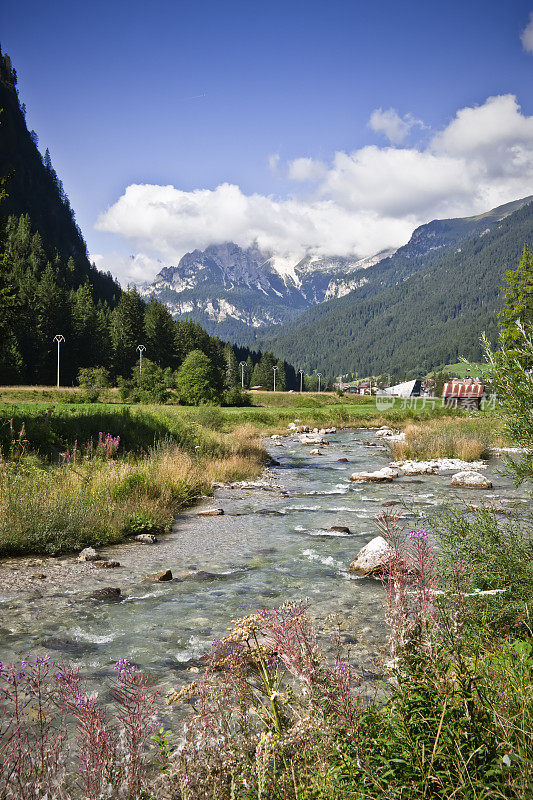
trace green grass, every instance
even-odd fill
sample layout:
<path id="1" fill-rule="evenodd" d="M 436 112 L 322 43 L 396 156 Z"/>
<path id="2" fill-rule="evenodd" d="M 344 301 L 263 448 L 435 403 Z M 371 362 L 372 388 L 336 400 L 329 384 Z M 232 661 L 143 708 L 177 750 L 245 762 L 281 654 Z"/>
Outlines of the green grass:
<path id="1" fill-rule="evenodd" d="M 429 373 L 430 376 L 438 372 L 444 372 L 449 374 L 453 377 L 464 378 L 469 376 L 474 377 L 482 377 L 487 369 L 487 364 L 472 362 L 458 362 L 453 364 L 448 364 L 437 367 L 433 372 Z"/>

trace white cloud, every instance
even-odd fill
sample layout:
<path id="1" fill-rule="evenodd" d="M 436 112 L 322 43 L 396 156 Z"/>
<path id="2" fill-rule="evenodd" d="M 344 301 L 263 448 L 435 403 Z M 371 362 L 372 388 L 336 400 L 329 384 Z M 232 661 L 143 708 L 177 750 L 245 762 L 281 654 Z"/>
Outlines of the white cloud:
<path id="1" fill-rule="evenodd" d="M 327 172 L 327 167 L 321 162 L 308 157 L 301 157 L 289 162 L 288 176 L 292 180 L 304 182 L 313 181 L 317 181 L 324 177 Z"/>
<path id="2" fill-rule="evenodd" d="M 369 127 L 376 132 L 384 134 L 392 144 L 398 145 L 405 141 L 411 130 L 415 126 L 426 127 L 422 121 L 415 118 L 409 113 L 402 118 L 395 109 L 391 108 L 386 110 L 380 108 L 373 111 L 369 120 Z"/>
<path id="3" fill-rule="evenodd" d="M 530 15 L 528 24 L 522 33 L 520 38 L 524 49 L 527 52 L 533 53 L 533 11 Z"/>
<path id="4" fill-rule="evenodd" d="M 406 242 L 414 227 L 435 218 L 476 214 L 495 206 L 533 193 L 533 117 L 525 116 L 513 94 L 488 98 L 482 105 L 460 109 L 446 127 L 435 135 L 423 148 L 368 145 L 352 152 L 337 152 L 329 164 L 303 157 L 288 164 L 291 178 L 309 182 L 309 195 L 298 198 L 278 198 L 257 194 L 245 195 L 238 186 L 226 183 L 211 190 L 182 191 L 172 186 L 134 184 L 97 220 L 97 229 L 121 235 L 138 254 L 134 263 L 122 263 L 115 266 L 121 276 L 140 274 L 149 279 L 162 265 L 175 264 L 186 251 L 230 240 L 246 247 L 256 241 L 261 248 L 296 260 L 306 253 L 368 256 L 386 247 L 396 247 Z"/>

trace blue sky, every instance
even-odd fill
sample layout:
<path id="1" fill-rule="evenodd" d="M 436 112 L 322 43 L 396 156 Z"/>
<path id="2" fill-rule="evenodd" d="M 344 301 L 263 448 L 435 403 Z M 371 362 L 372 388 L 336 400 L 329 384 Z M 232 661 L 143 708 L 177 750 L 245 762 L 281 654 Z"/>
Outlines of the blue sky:
<path id="1" fill-rule="evenodd" d="M 21 100 L 27 104 L 27 125 L 37 131 L 42 152 L 48 146 L 98 266 L 109 267 L 123 279 L 150 277 L 160 264 L 172 263 L 187 249 L 230 237 L 244 245 L 255 240 L 288 261 L 306 252 L 365 255 L 382 247 L 400 245 L 415 225 L 435 216 L 473 213 L 523 194 L 533 194 L 533 34 L 521 41 L 533 10 L 533 1 L 387 1 L 269 2 L 143 2 L 112 0 L 3 3 L 0 15 L 1 45 L 11 56 L 18 73 Z"/>

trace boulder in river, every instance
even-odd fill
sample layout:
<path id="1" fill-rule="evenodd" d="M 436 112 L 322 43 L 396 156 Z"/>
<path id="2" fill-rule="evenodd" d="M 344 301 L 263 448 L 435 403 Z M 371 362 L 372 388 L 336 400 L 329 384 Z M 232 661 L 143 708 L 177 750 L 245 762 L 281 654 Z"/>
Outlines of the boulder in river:
<path id="1" fill-rule="evenodd" d="M 386 540 L 382 536 L 377 536 L 361 549 L 349 568 L 349 572 L 355 572 L 364 575 L 382 574 L 386 570 L 391 558 L 391 550 Z"/>
<path id="2" fill-rule="evenodd" d="M 108 601 L 118 601 L 121 597 L 121 592 L 120 588 L 116 587 L 107 587 L 95 590 L 90 597 L 95 600 Z"/>
<path id="3" fill-rule="evenodd" d="M 388 438 L 392 436 L 396 435 L 396 432 L 387 426 L 383 426 L 377 430 L 375 434 L 376 438 Z"/>
<path id="4" fill-rule="evenodd" d="M 148 580 L 159 582 L 171 581 L 174 578 L 170 569 L 167 569 L 162 572 L 150 575 L 147 579 Z"/>
<path id="5" fill-rule="evenodd" d="M 99 557 L 95 549 L 91 547 L 89 547 L 82 550 L 78 556 L 77 560 L 81 562 L 88 562 L 95 561 L 99 559 Z"/>
<path id="6" fill-rule="evenodd" d="M 463 471 L 457 473 L 452 476 L 451 483 L 452 486 L 461 487 L 485 489 L 489 489 L 492 488 L 492 483 L 486 476 L 474 471 Z"/>
<path id="7" fill-rule="evenodd" d="M 309 454 L 317 456 L 322 455 L 322 454 L 319 449 L 314 449 L 309 451 Z"/>
<path id="8" fill-rule="evenodd" d="M 150 545 L 157 542 L 157 537 L 152 534 L 143 533 L 145 534 L 139 534 L 134 537 L 136 542 L 137 541 L 141 543 Z"/>
<path id="9" fill-rule="evenodd" d="M 224 510 L 220 508 L 210 508 L 202 510 L 197 512 L 197 516 L 217 516 L 224 515 Z"/>
<path id="10" fill-rule="evenodd" d="M 93 562 L 95 567 L 106 569 L 116 568 L 121 567 L 120 562 L 111 560 L 100 560 Z"/>
<path id="11" fill-rule="evenodd" d="M 391 482 L 394 478 L 398 477 L 398 472 L 388 467 L 383 467 L 382 469 L 372 472 L 357 472 L 352 474 L 350 478 L 351 481 L 376 482 Z"/>
<path id="12" fill-rule="evenodd" d="M 338 526 L 334 525 L 336 526 L 330 526 L 329 531 L 335 532 L 339 532 L 349 534 L 351 533 L 350 528 L 345 526 Z"/>

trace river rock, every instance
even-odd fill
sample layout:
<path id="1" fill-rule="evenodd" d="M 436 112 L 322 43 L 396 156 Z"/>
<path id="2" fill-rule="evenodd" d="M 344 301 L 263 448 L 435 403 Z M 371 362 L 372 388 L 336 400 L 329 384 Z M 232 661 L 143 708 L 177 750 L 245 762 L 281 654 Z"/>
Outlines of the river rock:
<path id="1" fill-rule="evenodd" d="M 332 526 L 328 529 L 333 532 L 339 532 L 349 534 L 351 533 L 350 528 L 345 526 Z"/>
<path id="2" fill-rule="evenodd" d="M 111 569 L 121 567 L 120 562 L 111 560 L 99 560 L 94 562 L 93 561 L 94 566 L 100 568 L 107 569 Z"/>
<path id="3" fill-rule="evenodd" d="M 174 578 L 170 569 L 167 569 L 161 572 L 147 576 L 147 580 L 159 582 L 171 581 Z"/>
<path id="4" fill-rule="evenodd" d="M 305 434 L 300 437 L 300 441 L 302 445 L 315 445 L 327 444 L 329 443 L 320 436 L 320 435 L 312 433 L 314 434 Z"/>
<path id="5" fill-rule="evenodd" d="M 397 434 L 398 432 L 393 431 L 392 429 L 386 426 L 382 426 L 381 428 L 377 430 L 375 434 L 376 438 L 388 438 Z"/>
<path id="6" fill-rule="evenodd" d="M 137 541 L 143 544 L 151 545 L 157 542 L 157 537 L 152 534 L 148 534 L 139 534 L 134 537 L 135 541 Z"/>
<path id="7" fill-rule="evenodd" d="M 453 475 L 451 481 L 451 486 L 473 488 L 488 489 L 492 488 L 492 483 L 486 476 L 474 471 L 463 471 Z"/>
<path id="8" fill-rule="evenodd" d="M 372 472 L 361 472 L 353 473 L 350 478 L 351 481 L 376 482 L 391 482 L 394 478 L 398 477 L 398 472 L 388 467 L 383 467 L 382 469 Z"/>
<path id="9" fill-rule="evenodd" d="M 121 592 L 120 588 L 116 587 L 106 587 L 101 589 L 96 590 L 92 593 L 91 598 L 95 600 L 110 601 L 118 601 L 121 597 Z"/>
<path id="10" fill-rule="evenodd" d="M 43 573 L 34 573 L 36 574 L 32 574 L 31 577 L 33 579 L 46 579 L 47 577 L 47 575 Z"/>
<path id="11" fill-rule="evenodd" d="M 91 547 L 89 547 L 82 550 L 78 556 L 77 560 L 81 562 L 89 562 L 98 560 L 99 557 L 95 549 Z"/>
<path id="12" fill-rule="evenodd" d="M 344 457 L 337 459 L 337 462 L 340 463 L 347 463 L 348 461 L 348 459 Z"/>
<path id="13" fill-rule="evenodd" d="M 390 466 L 395 469 L 400 469 L 406 474 L 412 475 L 419 474 L 431 474 L 436 472 L 453 471 L 468 471 L 485 469 L 488 464 L 484 461 L 479 461 L 467 462 L 457 458 L 436 458 L 438 459 L 420 460 L 407 460 L 391 462 Z"/>
<path id="14" fill-rule="evenodd" d="M 197 516 L 217 516 L 224 515 L 224 510 L 220 508 L 210 508 L 202 510 L 197 512 Z"/>
<path id="15" fill-rule="evenodd" d="M 309 451 L 309 454 L 317 456 L 322 455 L 319 449 L 314 449 Z"/>
<path id="16" fill-rule="evenodd" d="M 386 540 L 382 536 L 377 536 L 361 549 L 356 557 L 349 567 L 349 571 L 365 575 L 379 574 L 384 572 L 390 561 L 391 555 L 391 550 Z"/>
<path id="17" fill-rule="evenodd" d="M 282 436 L 279 434 L 272 434 L 270 438 L 274 440 L 278 440 L 282 439 Z"/>
<path id="18" fill-rule="evenodd" d="M 213 573 L 201 570 L 184 570 L 177 573 L 176 578 L 181 581 L 186 580 L 209 581 L 218 579 L 221 577 L 225 577 Z"/>

